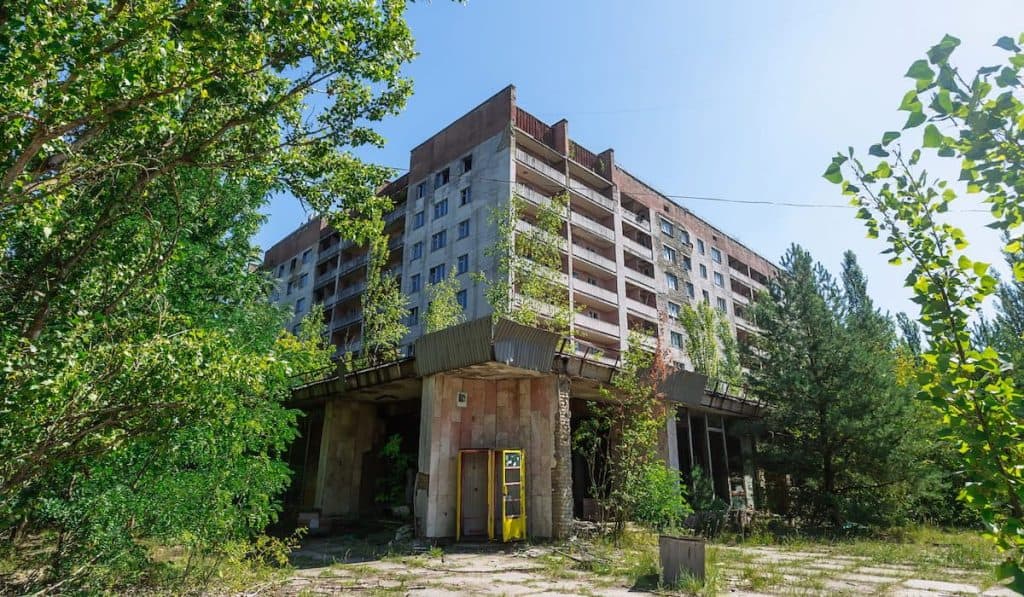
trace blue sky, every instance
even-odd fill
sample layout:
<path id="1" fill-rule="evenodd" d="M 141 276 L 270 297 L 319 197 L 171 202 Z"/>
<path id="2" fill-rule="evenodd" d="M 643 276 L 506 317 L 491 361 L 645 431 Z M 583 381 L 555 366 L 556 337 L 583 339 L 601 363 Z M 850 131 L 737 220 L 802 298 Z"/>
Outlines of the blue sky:
<path id="1" fill-rule="evenodd" d="M 909 65 L 948 32 L 964 41 L 953 58 L 968 71 L 1006 56 L 991 46 L 999 36 L 1020 33 L 1024 8 L 1019 2 L 889 1 L 884 0 L 701 2 L 658 0 L 470 0 L 465 4 L 436 1 L 411 4 L 407 15 L 421 55 L 406 69 L 416 88 L 405 112 L 379 125 L 388 146 L 358 153 L 382 165 L 407 166 L 409 150 L 509 83 L 517 85 L 519 105 L 550 123 L 567 117 L 571 137 L 594 151 L 614 147 L 618 163 L 667 194 L 843 205 L 836 188 L 820 176 L 834 152 L 851 145 L 863 153 L 885 130 L 899 130 L 906 115 L 895 110 L 911 82 L 903 77 Z M 682 204 L 776 262 L 791 243 L 800 243 L 836 273 L 844 250 L 854 249 L 869 277 L 869 291 L 885 310 L 915 312 L 902 283 L 904 271 L 886 263 L 880 242 L 868 240 L 850 209 L 805 209 L 681 200 Z M 307 218 L 300 204 L 288 197 L 275 197 L 267 206 L 268 221 L 254 241 L 265 249 Z M 955 214 L 967 231 L 974 257 L 999 262 L 996 239 L 984 226 L 984 214 Z"/>

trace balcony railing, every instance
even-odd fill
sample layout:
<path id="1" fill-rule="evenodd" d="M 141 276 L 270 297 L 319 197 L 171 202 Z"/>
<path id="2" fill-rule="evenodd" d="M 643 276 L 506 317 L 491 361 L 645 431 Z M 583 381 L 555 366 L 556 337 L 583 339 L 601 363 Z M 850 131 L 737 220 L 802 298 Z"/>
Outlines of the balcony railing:
<path id="1" fill-rule="evenodd" d="M 624 269 L 625 275 L 627 279 L 642 286 L 647 289 L 653 292 L 656 291 L 653 277 L 644 274 L 627 266 Z"/>
<path id="2" fill-rule="evenodd" d="M 629 297 L 626 297 L 625 303 L 628 309 L 657 321 L 658 319 L 658 312 L 656 308 L 638 301 Z"/>
<path id="3" fill-rule="evenodd" d="M 345 275 L 366 264 L 368 258 L 368 254 L 364 254 L 343 262 L 338 267 L 338 275 L 340 276 Z"/>
<path id="4" fill-rule="evenodd" d="M 579 195 L 588 199 L 594 203 L 610 211 L 615 211 L 615 205 L 612 200 L 604 196 L 597 191 L 591 188 L 582 182 L 573 178 L 570 181 L 570 189 Z"/>
<path id="5" fill-rule="evenodd" d="M 390 224 L 397 220 L 405 215 L 405 204 L 392 211 L 384 215 L 383 219 L 386 224 Z"/>
<path id="6" fill-rule="evenodd" d="M 516 159 L 553 180 L 562 186 L 565 182 L 565 174 L 549 165 L 538 158 L 520 149 L 516 149 Z"/>
<path id="7" fill-rule="evenodd" d="M 578 212 L 571 212 L 571 219 L 572 223 L 578 225 L 587 230 L 611 242 L 614 242 L 614 231 L 608 228 L 602 224 Z"/>
<path id="8" fill-rule="evenodd" d="M 597 319 L 591 317 L 585 314 L 577 314 L 574 319 L 576 326 L 596 331 L 614 337 L 619 337 L 619 327 L 617 323 L 615 324 Z"/>
<path id="9" fill-rule="evenodd" d="M 634 254 L 649 260 L 653 260 L 653 249 L 645 246 L 625 236 L 622 239 L 624 248 L 625 248 Z"/>
<path id="10" fill-rule="evenodd" d="M 516 183 L 516 194 L 526 200 L 536 205 L 544 207 L 549 206 L 551 199 L 549 196 L 543 194 L 521 183 Z"/>
<path id="11" fill-rule="evenodd" d="M 339 250 L 341 249 L 342 243 L 337 243 L 323 250 L 318 253 L 317 259 L 317 263 L 319 264 L 338 253 Z"/>
<path id="12" fill-rule="evenodd" d="M 331 330 L 334 331 L 341 329 L 362 320 L 362 313 L 357 311 L 336 319 L 331 322 Z"/>
<path id="13" fill-rule="evenodd" d="M 516 106 L 515 121 L 516 126 L 537 140 L 549 146 L 553 146 L 553 134 L 551 128 L 533 115 Z"/>
<path id="14" fill-rule="evenodd" d="M 342 289 L 336 292 L 337 300 L 335 302 L 347 299 L 360 293 L 366 289 L 366 282 L 359 282 L 348 287 Z"/>
<path id="15" fill-rule="evenodd" d="M 515 224 L 515 230 L 520 233 L 526 234 L 557 245 L 561 250 L 565 251 L 566 239 L 562 237 L 558 237 L 542 230 L 523 220 L 517 220 Z"/>
<path id="16" fill-rule="evenodd" d="M 637 227 L 646 232 L 650 232 L 651 228 L 650 221 L 647 216 L 626 209 L 622 209 L 623 220 Z"/>
<path id="17" fill-rule="evenodd" d="M 586 294 L 604 301 L 610 304 L 618 305 L 618 295 L 614 292 L 579 279 L 573 279 L 574 289 Z"/>
<path id="18" fill-rule="evenodd" d="M 573 256 L 578 257 L 603 268 L 612 273 L 616 272 L 616 262 L 582 246 L 574 244 L 572 248 L 572 252 Z"/>

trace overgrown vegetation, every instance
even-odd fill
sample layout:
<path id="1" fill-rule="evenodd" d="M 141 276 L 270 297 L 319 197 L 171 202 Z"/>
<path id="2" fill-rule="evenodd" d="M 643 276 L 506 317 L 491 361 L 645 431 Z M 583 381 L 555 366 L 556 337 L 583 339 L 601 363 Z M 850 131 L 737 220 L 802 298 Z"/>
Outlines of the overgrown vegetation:
<path id="1" fill-rule="evenodd" d="M 457 299 L 457 295 L 462 286 L 457 279 L 453 268 L 444 280 L 431 285 L 428 289 L 429 297 L 428 307 L 424 315 L 424 331 L 428 333 L 444 329 L 462 323 L 465 318 L 464 311 Z"/>
<path id="2" fill-rule="evenodd" d="M 313 11 L 272 4 L 143 2 L 5 3 L 0 22 L 0 363 L 0 536 L 15 558 L 13 577 L 20 591 L 114 592 L 168 582 L 186 592 L 229 561 L 257 561 L 276 549 L 260 533 L 278 512 L 277 497 L 289 478 L 280 456 L 295 433 L 295 412 L 283 406 L 295 373 L 327 366 L 329 352 L 320 344 L 320 331 L 307 323 L 299 337 L 280 332 L 287 315 L 267 304 L 270 284 L 249 241 L 261 221 L 260 209 L 270 191 L 288 191 L 347 230 L 364 231 L 388 206 L 374 191 L 391 173 L 361 162 L 348 153 L 353 146 L 383 143 L 369 126 L 402 108 L 411 86 L 398 71 L 414 55 L 400 0 L 371 3 L 326 0 Z M 170 550 L 182 556 L 168 566 L 159 557 Z"/>
<path id="3" fill-rule="evenodd" d="M 355 237 L 369 246 L 366 280 L 366 288 L 361 297 L 363 324 L 362 349 L 359 366 L 371 366 L 395 360 L 399 357 L 399 344 L 407 333 L 408 300 L 401 290 L 399 278 L 387 269 L 391 253 L 388 236 L 383 233 L 383 221 L 377 218 L 368 232 Z"/>
<path id="4" fill-rule="evenodd" d="M 965 234 L 947 215 L 960 195 L 954 185 L 929 175 L 922 162 L 923 150 L 934 150 L 936 158 L 957 159 L 960 169 L 959 181 L 991 211 L 990 227 L 1003 231 L 1003 251 L 1009 256 L 1015 282 L 1024 281 L 1024 198 L 1021 193 L 1024 176 L 1024 131 L 1019 124 L 1024 113 L 1020 76 L 1024 63 L 1023 38 L 1001 37 L 995 45 L 1009 54 L 1005 63 L 980 68 L 974 76 L 965 77 L 949 59 L 961 42 L 949 34 L 927 52 L 927 58 L 915 61 L 906 73 L 915 85 L 904 97 L 899 109 L 909 112 L 904 131 L 924 126 L 921 141 L 907 140 L 906 148 L 898 141 L 904 133 L 887 131 L 867 152 L 879 160 L 867 165 L 850 152 L 836 155 L 824 176 L 843 188 L 872 238 L 883 238 L 893 264 L 908 263 L 910 271 L 905 281 L 920 309 L 919 318 L 927 343 L 919 370 L 920 397 L 942 414 L 942 434 L 956 443 L 968 480 L 960 496 L 984 521 L 990 536 L 1006 556 L 998 575 L 1012 578 L 1012 587 L 1024 592 L 1024 419 L 1024 395 L 1018 382 L 1019 354 L 995 337 L 971 333 L 971 323 L 986 301 L 997 293 L 998 283 L 988 264 L 972 259 Z"/>
<path id="5" fill-rule="evenodd" d="M 744 378 L 740 360 L 738 344 L 729 322 L 722 312 L 712 307 L 709 303 L 698 301 L 692 304 L 684 304 L 680 309 L 678 320 L 684 331 L 684 350 L 691 362 L 694 371 L 702 374 L 713 380 L 719 380 L 732 384 L 742 383 Z"/>
<path id="6" fill-rule="evenodd" d="M 517 230 L 517 224 L 524 213 L 525 200 L 517 196 L 512 197 L 507 207 L 503 206 L 495 210 L 491 216 L 492 223 L 497 229 L 497 241 L 485 249 L 485 254 L 495 260 L 497 280 L 484 280 L 486 285 L 485 294 L 496 318 L 507 318 L 522 324 L 551 330 L 568 336 L 572 318 L 581 305 L 571 308 L 570 298 L 562 276 L 562 251 L 566 245 L 563 232 L 569 204 L 568 193 L 553 196 L 549 202 L 537 207 L 529 228 Z"/>
<path id="7" fill-rule="evenodd" d="M 752 388 L 771 401 L 764 420 L 772 435 L 762 446 L 763 465 L 771 472 L 792 477 L 790 516 L 796 516 L 806 525 L 828 524 L 837 531 L 845 523 L 886 524 L 908 520 L 923 497 L 937 491 L 937 470 L 929 460 L 933 449 L 923 411 L 912 400 L 913 389 L 901 384 L 896 372 L 900 362 L 900 346 L 891 320 L 875 308 L 867 292 L 867 282 L 852 253 L 846 253 L 840 284 L 802 248 L 794 245 L 781 260 L 782 272 L 752 309 L 763 333 L 754 339 L 749 354 Z"/>

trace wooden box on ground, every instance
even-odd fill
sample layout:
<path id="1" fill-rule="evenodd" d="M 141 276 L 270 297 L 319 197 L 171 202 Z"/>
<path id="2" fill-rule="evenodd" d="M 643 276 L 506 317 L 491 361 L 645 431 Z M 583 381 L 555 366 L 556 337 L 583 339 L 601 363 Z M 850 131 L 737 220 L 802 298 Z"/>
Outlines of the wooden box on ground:
<path id="1" fill-rule="evenodd" d="M 702 581 L 705 577 L 705 542 L 702 538 L 659 535 L 659 551 L 662 570 L 662 582 L 668 586 L 677 586 L 680 580 L 688 575 Z"/>

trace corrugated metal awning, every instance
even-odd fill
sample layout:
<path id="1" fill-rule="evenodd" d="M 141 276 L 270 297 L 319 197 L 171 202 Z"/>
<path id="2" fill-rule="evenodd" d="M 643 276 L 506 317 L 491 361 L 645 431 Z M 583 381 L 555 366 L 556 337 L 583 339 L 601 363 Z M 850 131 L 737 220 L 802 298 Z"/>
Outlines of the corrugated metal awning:
<path id="1" fill-rule="evenodd" d="M 523 325 L 504 319 L 498 321 L 494 326 L 493 338 L 494 360 L 510 366 L 542 372 L 550 372 L 556 353 L 556 347 L 563 336 L 553 332 Z"/>
<path id="2" fill-rule="evenodd" d="M 557 345 L 561 338 L 560 334 L 524 325 L 505 319 L 494 322 L 489 316 L 421 336 L 415 341 L 414 350 L 417 375 L 424 376 L 440 372 L 456 370 L 480 364 L 495 362 L 511 367 L 544 373 L 551 372 Z"/>

